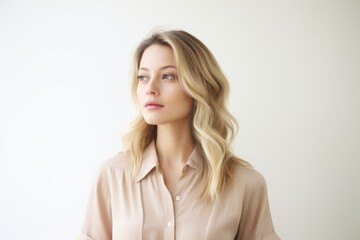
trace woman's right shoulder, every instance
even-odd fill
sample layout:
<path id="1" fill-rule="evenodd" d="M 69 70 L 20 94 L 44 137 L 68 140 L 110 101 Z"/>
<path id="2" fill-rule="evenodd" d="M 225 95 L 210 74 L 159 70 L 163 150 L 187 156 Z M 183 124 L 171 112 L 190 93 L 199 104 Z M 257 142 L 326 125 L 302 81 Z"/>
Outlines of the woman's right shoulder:
<path id="1" fill-rule="evenodd" d="M 126 152 L 120 152 L 115 155 L 102 162 L 98 167 L 95 173 L 94 180 L 93 180 L 95 185 L 98 186 L 102 186 L 102 189 L 106 189 L 110 187 L 109 182 L 118 181 L 123 181 L 125 176 L 126 179 L 130 179 L 130 168 L 131 170 L 130 163 L 130 154 Z"/>
<path id="2" fill-rule="evenodd" d="M 130 165 L 130 155 L 129 151 L 121 151 L 119 152 L 113 156 L 105 160 L 100 166 L 100 168 L 105 169 L 110 169 L 125 170 L 129 169 Z"/>

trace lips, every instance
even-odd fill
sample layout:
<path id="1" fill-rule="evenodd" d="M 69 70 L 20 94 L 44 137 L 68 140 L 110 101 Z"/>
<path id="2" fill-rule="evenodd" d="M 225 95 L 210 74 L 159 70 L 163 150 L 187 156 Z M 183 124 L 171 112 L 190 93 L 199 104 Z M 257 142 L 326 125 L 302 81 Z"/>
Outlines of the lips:
<path id="1" fill-rule="evenodd" d="M 145 107 L 145 108 L 150 109 L 158 109 L 164 107 L 164 106 L 158 103 L 154 102 L 146 102 Z"/>

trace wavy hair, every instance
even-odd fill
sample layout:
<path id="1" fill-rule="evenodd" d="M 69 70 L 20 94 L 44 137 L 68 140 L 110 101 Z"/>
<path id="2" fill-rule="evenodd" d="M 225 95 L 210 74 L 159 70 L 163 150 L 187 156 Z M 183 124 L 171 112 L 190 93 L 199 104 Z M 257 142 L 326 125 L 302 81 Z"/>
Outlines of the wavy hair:
<path id="1" fill-rule="evenodd" d="M 192 136 L 204 159 L 201 163 L 200 186 L 199 190 L 200 198 L 204 200 L 215 200 L 226 184 L 231 179 L 233 166 L 237 163 L 246 166 L 250 167 L 249 163 L 234 156 L 231 150 L 231 144 L 237 131 L 238 126 L 235 118 L 231 115 L 226 106 L 226 102 L 229 94 L 229 85 L 227 80 L 216 60 L 207 47 L 199 39 L 184 31 L 172 30 L 170 31 L 157 31 L 141 42 L 136 50 L 133 61 L 131 75 L 132 80 L 131 84 L 132 96 L 135 102 L 138 103 L 136 92 L 138 81 L 137 76 L 141 58 L 145 50 L 150 46 L 154 44 L 169 46 L 172 48 L 174 55 L 174 61 L 177 72 L 177 77 L 180 85 L 189 96 L 193 98 L 194 102 L 194 106 L 191 124 Z M 139 171 L 142 159 L 142 155 L 147 146 L 156 138 L 157 127 L 146 123 L 139 110 L 138 115 L 129 125 L 123 137 L 124 142 L 130 154 L 132 166 L 132 176 L 134 177 Z"/>

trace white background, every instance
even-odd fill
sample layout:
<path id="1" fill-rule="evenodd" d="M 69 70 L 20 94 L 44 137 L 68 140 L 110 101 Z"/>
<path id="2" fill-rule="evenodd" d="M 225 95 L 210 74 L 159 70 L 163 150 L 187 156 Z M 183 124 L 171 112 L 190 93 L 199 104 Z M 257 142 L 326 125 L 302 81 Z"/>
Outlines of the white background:
<path id="1" fill-rule="evenodd" d="M 135 115 L 129 92 L 129 71 L 132 54 L 137 44 L 155 25 L 183 29 L 197 36 L 212 50 L 229 79 L 231 87 L 229 107 L 240 123 L 240 130 L 234 148 L 236 153 L 252 163 L 266 178 L 274 225 L 282 239 L 302 240 L 307 239 L 360 239 L 360 181 L 359 177 L 360 163 L 360 1 L 341 0 L 323 1 L 313 0 L 297 1 L 293 0 L 201 1 L 190 0 L 156 1 L 136 0 L 132 1 L 58 0 L 31 1 L 0 0 L 0 229 L 0 240 L 32 240 L 73 239 L 80 230 L 90 187 L 95 171 L 101 162 L 115 154 L 120 148 L 120 131 Z"/>

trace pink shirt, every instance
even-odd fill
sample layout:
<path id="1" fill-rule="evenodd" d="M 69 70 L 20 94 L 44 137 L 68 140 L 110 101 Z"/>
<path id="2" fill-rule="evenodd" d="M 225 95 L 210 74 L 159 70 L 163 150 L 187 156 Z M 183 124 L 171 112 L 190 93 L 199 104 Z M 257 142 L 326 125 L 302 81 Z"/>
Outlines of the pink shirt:
<path id="1" fill-rule="evenodd" d="M 274 231 L 268 203 L 266 184 L 263 177 L 256 171 L 239 165 L 235 170 L 235 177 L 220 195 L 219 199 L 213 203 L 206 205 L 198 199 L 197 188 L 199 181 L 196 176 L 201 173 L 197 170 L 198 163 L 203 160 L 196 147 L 191 154 L 176 188 L 176 193 L 173 198 L 165 185 L 158 164 L 155 145 L 153 142 L 145 151 L 140 171 L 134 181 L 131 180 L 129 172 L 129 158 L 127 154 L 120 153 L 107 161 L 99 168 L 91 193 L 86 216 L 82 231 L 76 240 L 108 240 L 112 239 L 127 240 L 147 239 L 152 240 L 169 239 L 186 240 L 199 240 L 203 239 L 226 240 L 240 239 L 247 240 L 275 240 L 279 238 Z"/>

